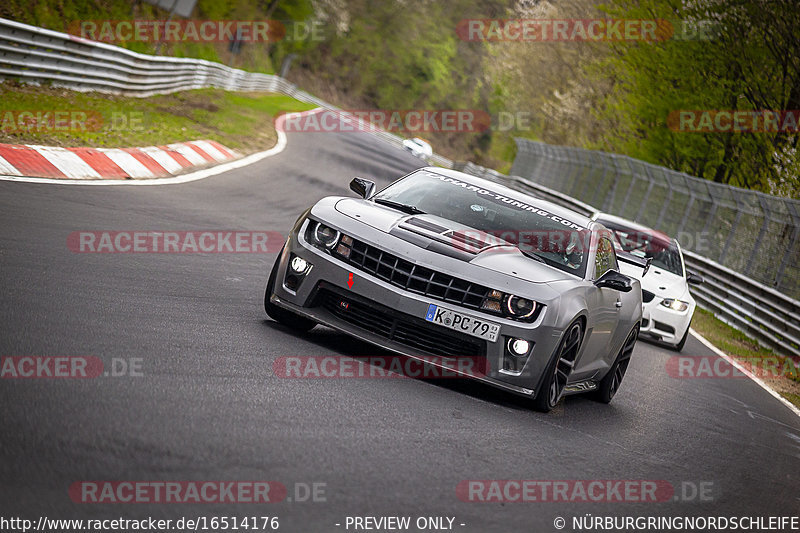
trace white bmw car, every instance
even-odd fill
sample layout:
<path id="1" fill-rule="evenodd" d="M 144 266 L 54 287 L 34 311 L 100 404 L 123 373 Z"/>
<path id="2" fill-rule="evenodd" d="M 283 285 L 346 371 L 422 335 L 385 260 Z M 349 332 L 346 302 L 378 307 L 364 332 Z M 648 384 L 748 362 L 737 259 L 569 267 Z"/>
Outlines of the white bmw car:
<path id="1" fill-rule="evenodd" d="M 431 145 L 424 140 L 417 137 L 410 139 L 405 139 L 403 142 L 403 148 L 410 152 L 415 156 L 427 160 L 433 155 L 433 151 Z"/>
<path id="2" fill-rule="evenodd" d="M 611 230 L 616 240 L 615 246 L 620 250 L 636 256 L 652 259 L 650 268 L 643 277 L 641 269 L 621 262 L 620 267 L 622 273 L 640 280 L 642 289 L 643 313 L 640 335 L 658 340 L 670 345 L 674 350 L 681 351 L 685 344 L 696 303 L 689 291 L 689 284 L 701 284 L 703 280 L 701 276 L 686 271 L 683 255 L 678 241 L 661 232 L 626 219 L 605 213 L 596 213 L 592 218 Z"/>

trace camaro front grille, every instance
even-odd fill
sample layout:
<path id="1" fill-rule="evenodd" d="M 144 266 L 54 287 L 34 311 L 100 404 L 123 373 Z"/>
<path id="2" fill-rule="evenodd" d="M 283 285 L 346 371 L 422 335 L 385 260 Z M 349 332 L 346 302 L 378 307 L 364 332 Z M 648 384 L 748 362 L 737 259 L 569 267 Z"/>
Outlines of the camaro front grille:
<path id="1" fill-rule="evenodd" d="M 339 253 L 335 254 L 350 264 L 400 288 L 435 299 L 454 303 L 469 308 L 478 310 L 490 289 L 484 286 L 466 281 L 410 262 L 390 253 L 353 238 L 351 246 L 343 245 L 350 249 L 349 258 Z"/>
<path id="2" fill-rule="evenodd" d="M 642 299 L 644 303 L 648 303 L 653 300 L 653 299 L 655 295 L 651 292 L 646 290 L 642 290 Z"/>
<path id="3" fill-rule="evenodd" d="M 431 355 L 450 357 L 472 356 L 477 357 L 485 356 L 486 346 L 484 341 L 461 334 L 449 332 L 440 327 L 434 326 L 422 319 L 398 312 L 372 302 L 368 303 L 350 295 L 340 295 L 332 290 L 323 287 L 319 291 L 315 303 L 321 306 L 339 319 L 377 335 Z"/>

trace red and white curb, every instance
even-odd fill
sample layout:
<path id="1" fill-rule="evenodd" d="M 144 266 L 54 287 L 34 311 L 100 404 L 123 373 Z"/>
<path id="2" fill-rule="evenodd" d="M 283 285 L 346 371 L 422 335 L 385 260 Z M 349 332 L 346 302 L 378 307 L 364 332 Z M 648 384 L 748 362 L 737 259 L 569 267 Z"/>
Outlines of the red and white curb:
<path id="1" fill-rule="evenodd" d="M 108 149 L 102 148 L 67 148 L 32 145 L 18 145 L 0 144 L 0 174 L 10 176 L 73 180 L 108 180 L 151 179 L 172 176 L 197 168 L 232 161 L 241 157 L 236 152 L 214 141 L 199 140 L 172 144 L 139 148 Z"/>
<path id="2" fill-rule="evenodd" d="M 265 158 L 281 153 L 287 145 L 287 137 L 283 130 L 283 122 L 288 116 L 313 114 L 324 110 L 321 107 L 309 111 L 290 113 L 277 117 L 275 123 L 278 138 L 275 146 L 268 150 L 230 161 L 221 163 L 194 171 L 175 176 L 149 179 L 83 179 L 32 177 L 37 174 L 20 175 L 18 169 L 12 165 L 0 154 L 0 181 L 9 181 L 44 184 L 103 186 L 151 186 L 181 184 L 203 179 L 250 165 Z M 180 165 L 175 158 L 160 147 L 148 147 L 137 149 L 158 163 L 161 168 L 170 168 L 176 171 Z M 217 149 L 224 154 L 220 147 L 232 153 L 222 145 L 217 145 Z M 130 161 L 126 156 L 119 156 L 119 150 L 113 150 L 116 155 Z M 129 155 L 133 156 L 128 150 L 121 150 Z M 217 144 L 209 142 L 213 146 Z"/>

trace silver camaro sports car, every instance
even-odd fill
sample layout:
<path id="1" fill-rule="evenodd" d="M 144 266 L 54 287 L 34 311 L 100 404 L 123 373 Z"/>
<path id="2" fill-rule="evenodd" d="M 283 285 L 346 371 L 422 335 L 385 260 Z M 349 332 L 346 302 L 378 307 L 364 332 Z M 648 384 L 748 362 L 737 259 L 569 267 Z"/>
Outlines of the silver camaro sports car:
<path id="1" fill-rule="evenodd" d="M 638 261 L 616 256 L 610 231 L 599 223 L 551 203 L 487 180 L 450 170 L 430 167 L 416 170 L 376 193 L 374 182 L 355 177 L 349 186 L 361 198 L 329 197 L 322 199 L 298 218 L 270 274 L 265 295 L 265 312 L 277 321 L 303 333 L 320 323 L 403 355 L 436 366 L 452 369 L 457 373 L 533 399 L 533 406 L 540 411 L 551 411 L 565 394 L 588 392 L 605 404 L 613 398 L 625 374 L 642 319 L 642 294 L 639 281 L 619 273 L 618 260 Z M 466 357 L 484 362 L 480 372 L 463 372 L 451 360 Z"/>

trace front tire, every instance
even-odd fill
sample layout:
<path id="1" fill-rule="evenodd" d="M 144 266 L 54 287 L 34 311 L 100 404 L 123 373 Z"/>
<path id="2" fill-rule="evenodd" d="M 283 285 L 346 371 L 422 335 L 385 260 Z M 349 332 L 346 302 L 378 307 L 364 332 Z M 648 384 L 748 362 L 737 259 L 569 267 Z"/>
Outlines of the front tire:
<path id="1" fill-rule="evenodd" d="M 614 363 L 609 371 L 601 381 L 597 389 L 594 394 L 594 399 L 602 403 L 608 404 L 612 400 L 619 388 L 629 365 L 630 360 L 639 332 L 639 324 L 637 324 L 628 335 Z"/>
<path id="2" fill-rule="evenodd" d="M 275 262 L 269 277 L 265 292 L 264 305 L 267 315 L 276 321 L 298 332 L 303 333 L 307 332 L 315 326 L 316 322 L 281 308 L 270 302 L 270 298 L 273 293 L 279 265 L 283 252 L 282 248 Z"/>
<path id="3" fill-rule="evenodd" d="M 545 379 L 534 401 L 534 408 L 541 412 L 549 412 L 558 404 L 562 397 L 565 388 L 581 346 L 583 338 L 583 331 L 582 322 L 576 321 L 568 327 L 556 351 L 555 355 L 545 371 Z"/>

